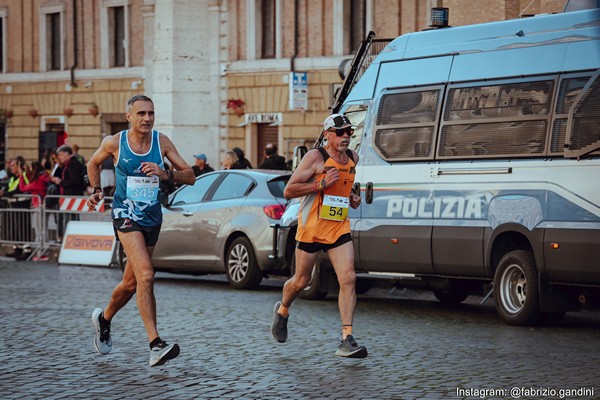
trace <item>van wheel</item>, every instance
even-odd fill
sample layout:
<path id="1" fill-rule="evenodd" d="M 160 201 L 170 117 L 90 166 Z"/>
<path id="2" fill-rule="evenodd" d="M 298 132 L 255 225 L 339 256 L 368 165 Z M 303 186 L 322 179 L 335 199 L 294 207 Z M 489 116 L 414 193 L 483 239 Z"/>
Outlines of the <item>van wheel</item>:
<path id="1" fill-rule="evenodd" d="M 508 253 L 501 259 L 496 270 L 494 280 L 494 295 L 496 302 L 497 311 L 503 320 L 511 325 L 530 325 L 539 322 L 541 315 L 539 304 L 539 299 L 538 276 L 532 251 L 516 250 Z"/>
<path id="2" fill-rule="evenodd" d="M 320 269 L 320 263 L 318 258 L 313 269 L 310 281 L 308 285 L 304 290 L 300 292 L 299 297 L 306 300 L 322 300 L 327 296 L 328 292 L 328 288 L 321 288 Z M 295 274 L 296 270 L 296 264 L 295 255 L 293 255 L 290 265 L 290 270 L 292 278 Z"/>
<path id="3" fill-rule="evenodd" d="M 440 303 L 447 304 L 459 304 L 465 300 L 468 296 L 468 294 L 456 291 L 450 290 L 434 290 L 433 293 Z"/>
<path id="4" fill-rule="evenodd" d="M 248 239 L 244 237 L 238 237 L 232 242 L 227 251 L 225 263 L 226 273 L 230 286 L 236 289 L 254 289 L 258 287 L 262 280 L 262 273 L 259 268 L 252 246 Z"/>
<path id="5" fill-rule="evenodd" d="M 368 292 L 373 285 L 373 280 L 371 279 L 365 279 L 357 278 L 356 281 L 355 286 L 355 290 L 356 294 L 364 294 Z"/>

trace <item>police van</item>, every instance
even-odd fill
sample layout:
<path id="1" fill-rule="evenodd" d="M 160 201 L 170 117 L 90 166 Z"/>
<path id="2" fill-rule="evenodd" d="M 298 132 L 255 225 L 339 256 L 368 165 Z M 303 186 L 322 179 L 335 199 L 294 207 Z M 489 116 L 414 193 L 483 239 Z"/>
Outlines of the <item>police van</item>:
<path id="1" fill-rule="evenodd" d="M 509 324 L 525 325 L 558 320 L 566 312 L 597 302 L 600 289 L 600 15 L 599 0 L 591 9 L 491 23 L 416 32 L 397 37 L 375 58 L 339 107 L 357 127 L 353 141 L 360 158 L 355 181 L 362 197 L 362 206 L 350 213 L 358 276 L 390 279 L 402 286 L 416 285 L 433 291 L 440 301 L 459 303 L 472 293 L 493 294 L 499 315 Z"/>

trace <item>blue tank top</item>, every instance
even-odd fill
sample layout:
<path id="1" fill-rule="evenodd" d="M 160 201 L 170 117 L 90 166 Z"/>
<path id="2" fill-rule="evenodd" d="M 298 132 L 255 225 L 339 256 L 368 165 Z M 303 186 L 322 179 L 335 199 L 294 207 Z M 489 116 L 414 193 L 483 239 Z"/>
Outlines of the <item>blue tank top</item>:
<path id="1" fill-rule="evenodd" d="M 116 186 L 112 206 L 112 218 L 127 218 L 143 226 L 157 226 L 162 224 L 162 214 L 161 205 L 158 200 L 158 177 L 149 177 L 140 171 L 142 162 L 153 162 L 164 168 L 162 153 L 159 141 L 159 131 L 152 130 L 152 141 L 149 151 L 144 154 L 138 154 L 132 151 L 128 142 L 128 129 L 120 132 L 119 151 L 119 156 L 115 166 Z"/>

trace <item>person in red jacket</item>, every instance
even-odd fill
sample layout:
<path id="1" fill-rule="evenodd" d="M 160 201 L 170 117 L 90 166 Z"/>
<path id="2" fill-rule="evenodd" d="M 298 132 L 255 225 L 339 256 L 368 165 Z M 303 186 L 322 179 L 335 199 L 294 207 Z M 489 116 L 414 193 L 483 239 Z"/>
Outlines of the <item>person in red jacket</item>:
<path id="1" fill-rule="evenodd" d="M 40 163 L 34 161 L 31 165 L 31 169 L 29 183 L 25 183 L 24 179 L 19 182 L 19 189 L 21 192 L 30 194 L 39 197 L 32 197 L 32 208 L 38 208 L 41 204 L 41 200 L 43 200 L 46 195 L 47 188 L 49 180 L 49 176 Z"/>
<path id="2" fill-rule="evenodd" d="M 37 208 L 42 206 L 43 200 L 46 195 L 46 192 L 49 180 L 49 176 L 42 166 L 39 162 L 32 162 L 29 181 L 27 184 L 22 179 L 19 183 L 19 189 L 21 192 L 30 194 L 33 196 L 31 200 L 31 208 Z M 31 222 L 35 237 L 35 241 L 39 243 L 41 241 L 42 229 L 41 221 L 38 213 L 31 213 Z"/>

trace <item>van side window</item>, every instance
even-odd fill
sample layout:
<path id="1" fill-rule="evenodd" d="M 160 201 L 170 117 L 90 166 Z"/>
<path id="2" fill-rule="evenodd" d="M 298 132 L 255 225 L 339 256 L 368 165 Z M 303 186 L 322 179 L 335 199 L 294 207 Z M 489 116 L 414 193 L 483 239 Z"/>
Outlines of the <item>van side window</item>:
<path id="1" fill-rule="evenodd" d="M 584 76 L 576 76 L 564 77 L 559 84 L 559 88 L 557 98 L 549 153 L 556 155 L 562 155 L 564 151 L 568 118 L 570 108 L 575 102 L 590 78 L 589 74 Z"/>
<path id="2" fill-rule="evenodd" d="M 358 105 L 350 105 L 345 111 L 344 109 L 344 114 L 348 117 L 355 129 L 353 134 L 350 138 L 350 143 L 348 148 L 357 152 L 358 154 L 360 147 L 361 143 L 364 132 L 365 121 L 368 109 L 367 105 L 360 104 Z"/>
<path id="3" fill-rule="evenodd" d="M 564 155 L 571 156 L 582 156 L 600 149 L 600 72 L 583 88 L 581 96 L 577 98 L 576 103 L 572 111 L 572 115 L 569 119 L 566 138 L 566 142 L 568 148 Z"/>
<path id="4" fill-rule="evenodd" d="M 510 82 L 493 85 L 449 88 L 440 138 L 438 154 L 440 158 L 488 158 L 502 156 L 538 156 L 545 153 L 547 130 L 554 84 L 554 79 L 540 81 Z"/>
<path id="5" fill-rule="evenodd" d="M 374 140 L 375 148 L 382 158 L 388 161 L 393 161 L 413 159 L 429 159 L 433 157 L 433 151 L 434 135 L 442 90 L 438 88 L 425 90 L 391 93 L 382 96 L 377 112 L 376 129 Z"/>

